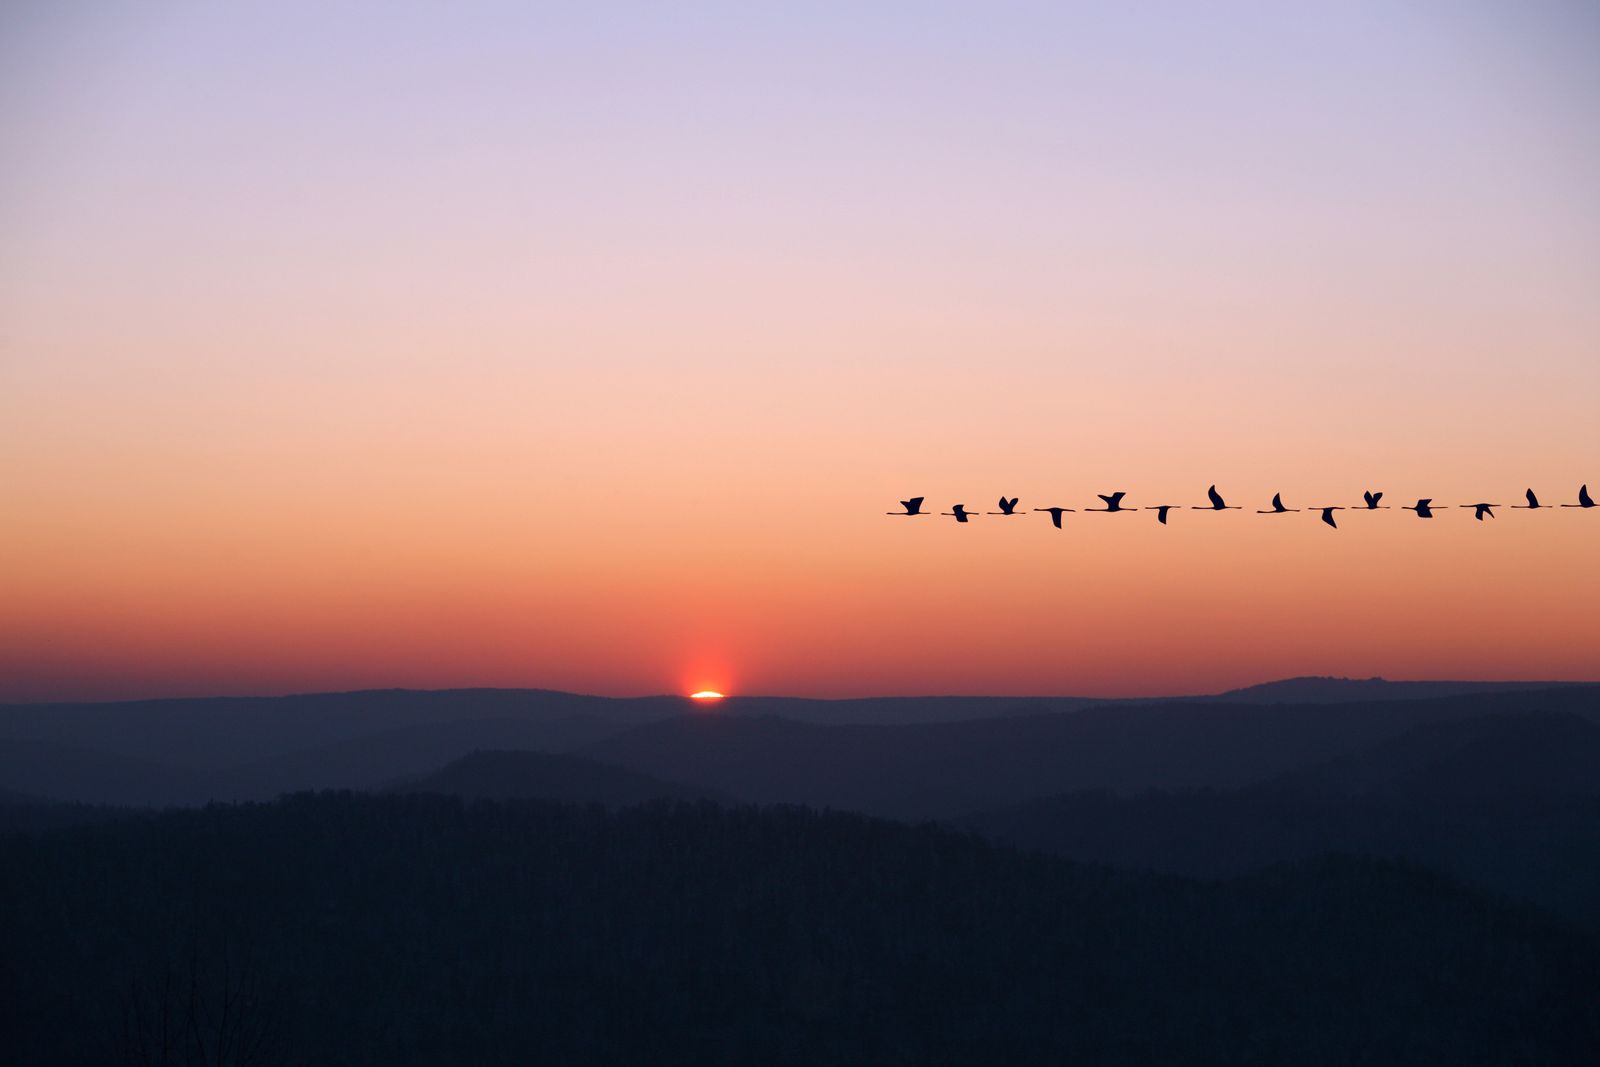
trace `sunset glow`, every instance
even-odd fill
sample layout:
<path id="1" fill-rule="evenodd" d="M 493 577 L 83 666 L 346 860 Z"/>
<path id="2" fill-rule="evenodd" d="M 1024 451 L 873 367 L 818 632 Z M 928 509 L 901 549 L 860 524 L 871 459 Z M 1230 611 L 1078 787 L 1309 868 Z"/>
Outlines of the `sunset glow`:
<path id="1" fill-rule="evenodd" d="M 723 699 L 724 694 L 710 690 L 704 690 L 690 694 L 691 699 L 702 701 L 713 701 Z"/>
<path id="2" fill-rule="evenodd" d="M 132 6 L 83 37 L 72 5 L 41 5 L 0 30 L 0 488 L 0 701 L 292 692 L 380 687 L 536 686 L 620 696 L 683 692 L 705 685 L 808 696 L 944 693 L 1146 695 L 1210 691 L 1296 674 L 1524 679 L 1600 675 L 1600 510 L 1519 511 L 1478 523 L 1454 504 L 1600 488 L 1600 123 L 1593 122 L 1589 37 L 1514 11 L 1266 5 L 1237 24 L 1180 4 L 1166 17 L 1048 4 L 1000 18 L 929 15 L 916 34 L 870 4 L 804 17 L 807 7 L 632 10 L 626 32 L 572 8 L 467 20 L 440 5 L 384 24 L 334 8 L 300 24 L 269 5 Z M 1366 489 L 1453 505 L 1431 523 L 1400 513 L 1256 516 L 1279 490 L 1292 505 L 1358 504 Z M 1171 520 L 1081 512 L 1121 488 L 1133 506 L 1174 503 Z M 1211 483 L 1246 511 L 1194 512 Z M 987 517 L 1000 495 L 1019 496 L 1026 520 Z M 1058 531 L 1032 507 L 1077 507 Z M 929 518 L 885 517 L 919 494 Z M 940 516 L 959 501 L 979 515 L 968 525 Z"/>

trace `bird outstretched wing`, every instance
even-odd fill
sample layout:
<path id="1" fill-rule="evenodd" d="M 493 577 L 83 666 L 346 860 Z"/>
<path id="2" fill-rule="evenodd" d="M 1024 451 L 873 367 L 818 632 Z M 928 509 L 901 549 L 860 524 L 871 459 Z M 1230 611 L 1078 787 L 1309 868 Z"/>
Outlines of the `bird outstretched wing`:
<path id="1" fill-rule="evenodd" d="M 925 498 L 920 496 L 901 501 L 901 502 L 908 512 L 914 513 L 920 510 L 922 504 Z"/>
<path id="2" fill-rule="evenodd" d="M 1125 491 L 1119 491 L 1112 494 L 1097 494 L 1101 500 L 1105 502 L 1109 507 L 1114 508 L 1120 506 L 1120 502 L 1125 495 Z"/>
<path id="3" fill-rule="evenodd" d="M 1225 507 L 1225 502 L 1216 489 L 1215 484 L 1208 488 L 1208 497 L 1213 507 L 1219 509 Z"/>

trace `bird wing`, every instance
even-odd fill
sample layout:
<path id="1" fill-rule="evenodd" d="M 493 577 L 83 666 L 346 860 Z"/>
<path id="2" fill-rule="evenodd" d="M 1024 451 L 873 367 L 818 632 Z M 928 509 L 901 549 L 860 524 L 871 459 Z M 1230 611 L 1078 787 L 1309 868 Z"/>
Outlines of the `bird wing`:
<path id="1" fill-rule="evenodd" d="M 1121 500 L 1125 495 L 1125 491 L 1119 491 L 1109 495 L 1105 494 L 1097 494 L 1101 500 L 1105 502 L 1110 507 L 1115 507 L 1119 506 Z"/>
<path id="2" fill-rule="evenodd" d="M 901 502 L 908 512 L 914 513 L 920 509 L 925 497 L 917 496 Z"/>
<path id="3" fill-rule="evenodd" d="M 1590 507 L 1594 505 L 1594 502 L 1590 496 L 1586 483 L 1580 488 L 1578 497 L 1580 504 L 1585 507 Z"/>
<path id="4" fill-rule="evenodd" d="M 1226 505 L 1223 499 L 1217 491 L 1214 484 L 1208 490 L 1208 496 L 1214 508 L 1222 508 Z"/>
<path id="5" fill-rule="evenodd" d="M 1272 499 L 1272 505 L 1275 510 L 1286 510 L 1281 500 L 1281 493 L 1275 493 Z"/>
<path id="6" fill-rule="evenodd" d="M 1333 516 L 1333 508 L 1324 508 L 1322 511 L 1322 521 L 1329 525 L 1330 527 L 1337 528 L 1335 520 Z"/>
<path id="7" fill-rule="evenodd" d="M 1532 489 L 1528 488 L 1525 493 L 1530 508 L 1536 508 L 1540 507 L 1537 497 Z"/>

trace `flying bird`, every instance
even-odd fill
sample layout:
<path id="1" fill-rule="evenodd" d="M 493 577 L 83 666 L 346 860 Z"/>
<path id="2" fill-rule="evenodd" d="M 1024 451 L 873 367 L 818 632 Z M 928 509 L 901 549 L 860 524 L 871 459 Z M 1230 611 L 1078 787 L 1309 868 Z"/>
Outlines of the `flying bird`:
<path id="1" fill-rule="evenodd" d="M 1137 509 L 1125 508 L 1122 504 L 1122 500 L 1126 495 L 1125 491 L 1120 491 L 1110 494 L 1097 494 L 1098 498 L 1106 503 L 1107 507 L 1098 509 L 1093 508 L 1085 509 L 1087 511 L 1112 513 Z"/>
<path id="2" fill-rule="evenodd" d="M 1525 509 L 1530 510 L 1550 507 L 1547 505 L 1542 505 L 1532 489 L 1528 488 L 1524 493 L 1528 502 L 1526 505 L 1512 505 L 1512 509 Z"/>
<path id="3" fill-rule="evenodd" d="M 1459 506 L 1463 508 L 1471 508 L 1475 509 L 1475 513 L 1474 518 L 1481 522 L 1485 517 L 1494 518 L 1492 508 L 1502 506 L 1498 504 L 1482 503 L 1461 505 Z"/>
<path id="4" fill-rule="evenodd" d="M 967 511 L 963 504 L 954 504 L 952 512 L 940 513 L 941 515 L 952 516 L 960 523 L 966 523 L 975 513 Z"/>
<path id="5" fill-rule="evenodd" d="M 1207 495 L 1211 502 L 1208 507 L 1194 506 L 1193 510 L 1241 510 L 1238 506 L 1231 507 L 1225 504 L 1224 500 L 1217 491 L 1214 484 L 1208 490 Z"/>
<path id="6" fill-rule="evenodd" d="M 1258 510 L 1257 514 L 1280 514 L 1300 511 L 1302 509 L 1288 509 L 1281 500 L 1281 493 L 1275 493 L 1272 499 L 1272 506 L 1270 510 Z"/>
<path id="7" fill-rule="evenodd" d="M 1159 505 L 1157 506 L 1147 506 L 1144 510 L 1155 510 L 1159 513 L 1157 517 L 1159 523 L 1164 525 L 1168 523 L 1168 513 L 1175 507 L 1181 507 L 1174 505 Z"/>
<path id="8" fill-rule="evenodd" d="M 1321 521 L 1333 528 L 1338 529 L 1332 512 L 1339 510 L 1347 510 L 1342 506 L 1323 506 L 1312 509 L 1321 511 Z"/>
<path id="9" fill-rule="evenodd" d="M 1365 510 L 1371 510 L 1380 509 L 1379 502 L 1384 495 L 1381 491 L 1376 493 L 1369 491 L 1364 491 L 1363 496 L 1365 503 Z M 1386 509 L 1388 506 L 1380 506 Z"/>
<path id="10" fill-rule="evenodd" d="M 1574 507 L 1583 508 L 1594 508 L 1596 504 L 1589 494 L 1586 483 L 1579 490 L 1577 504 L 1563 504 L 1562 507 L 1570 508 Z"/>
<path id="11" fill-rule="evenodd" d="M 1050 514 L 1053 525 L 1058 529 L 1062 528 L 1062 514 L 1065 512 L 1072 512 L 1076 509 L 1061 507 L 1050 507 L 1046 508 L 1034 508 L 1033 511 L 1038 512 L 1045 512 Z"/>
<path id="12" fill-rule="evenodd" d="M 998 500 L 998 506 L 1002 509 L 998 512 L 990 512 L 989 515 L 1004 515 L 1008 516 L 1016 514 L 1015 509 L 1019 501 L 1019 497 L 1007 498 L 1003 496 Z"/>
<path id="13" fill-rule="evenodd" d="M 920 495 L 900 502 L 904 510 L 900 512 L 890 512 L 885 514 L 897 516 L 918 516 L 927 514 L 920 509 L 925 498 Z"/>
<path id="14" fill-rule="evenodd" d="M 1406 510 L 1413 510 L 1420 519 L 1430 519 L 1434 517 L 1432 509 L 1433 507 L 1432 498 L 1420 498 L 1414 506 L 1406 506 L 1401 509 Z"/>

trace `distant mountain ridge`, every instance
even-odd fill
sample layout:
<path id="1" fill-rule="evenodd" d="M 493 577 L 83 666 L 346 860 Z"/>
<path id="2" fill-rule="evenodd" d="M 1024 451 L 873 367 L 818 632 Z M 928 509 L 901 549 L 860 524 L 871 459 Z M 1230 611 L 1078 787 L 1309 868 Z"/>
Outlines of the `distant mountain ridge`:
<path id="1" fill-rule="evenodd" d="M 1522 682 L 1454 696 L 1427 696 L 1429 683 L 1386 683 L 1407 696 L 1387 701 L 1368 700 L 1373 682 L 1289 680 L 1252 690 L 1254 698 L 1195 697 L 1145 701 L 1065 698 L 876 698 L 849 702 L 735 696 L 708 707 L 681 697 L 605 698 L 536 690 L 382 690 L 270 698 L 226 698 L 122 703 L 0 706 L 0 787 L 59 801 L 146 805 L 270 798 L 284 792 L 328 788 L 369 789 L 430 772 L 477 749 L 578 753 L 673 782 L 691 783 L 743 800 L 822 804 L 905 817 L 944 817 L 1080 788 L 1235 787 L 1343 753 L 1427 721 L 1533 707 L 1584 714 L 1600 700 L 1600 686 L 1569 685 L 1532 691 Z M 1360 699 L 1309 704 L 1279 699 L 1286 693 L 1330 692 L 1330 686 Z"/>
<path id="2" fill-rule="evenodd" d="M 1393 681 L 1378 677 L 1362 679 L 1328 676 L 1304 676 L 1268 682 L 1223 692 L 1207 699 L 1228 702 L 1304 703 L 1339 703 L 1384 700 L 1425 699 L 1472 694 L 1552 689 L 1570 685 L 1593 684 L 1584 682 L 1543 681 L 1487 682 L 1441 680 Z"/>

